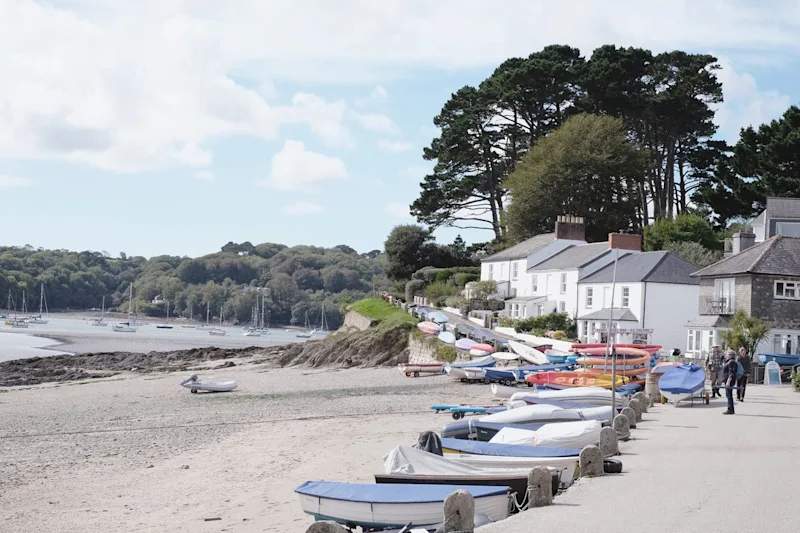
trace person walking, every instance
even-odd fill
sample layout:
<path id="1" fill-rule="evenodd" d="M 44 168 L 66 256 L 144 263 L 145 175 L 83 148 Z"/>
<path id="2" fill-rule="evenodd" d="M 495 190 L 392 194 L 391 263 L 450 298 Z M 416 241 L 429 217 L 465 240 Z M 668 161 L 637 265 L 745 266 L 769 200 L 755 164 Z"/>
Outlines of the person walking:
<path id="1" fill-rule="evenodd" d="M 706 369 L 709 376 L 712 392 L 712 398 L 721 396 L 719 392 L 720 383 L 722 375 L 723 357 L 719 345 L 713 345 L 711 353 L 706 360 Z"/>
<path id="2" fill-rule="evenodd" d="M 737 397 L 738 401 L 743 402 L 751 368 L 752 361 L 745 348 L 740 346 L 738 358 L 736 360 L 742 366 L 744 374 L 737 379 Z"/>
<path id="3" fill-rule="evenodd" d="M 725 362 L 722 368 L 723 383 L 726 391 L 727 409 L 723 414 L 730 415 L 735 414 L 734 407 L 733 390 L 737 385 L 737 373 L 738 365 L 735 356 L 735 352 L 730 349 L 726 351 Z"/>

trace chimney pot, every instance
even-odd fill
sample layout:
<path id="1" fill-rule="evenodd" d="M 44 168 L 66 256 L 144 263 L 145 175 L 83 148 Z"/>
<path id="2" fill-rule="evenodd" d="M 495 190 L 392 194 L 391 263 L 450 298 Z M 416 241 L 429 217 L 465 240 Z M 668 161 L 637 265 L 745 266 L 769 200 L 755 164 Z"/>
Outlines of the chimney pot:
<path id="1" fill-rule="evenodd" d="M 609 236 L 609 249 L 616 249 L 641 251 L 643 242 L 641 234 L 632 234 L 610 233 Z"/>
<path id="2" fill-rule="evenodd" d="M 555 227 L 555 235 L 556 239 L 570 240 L 585 241 L 585 226 L 582 217 L 578 217 L 573 215 L 558 215 Z"/>
<path id="3" fill-rule="evenodd" d="M 732 254 L 735 255 L 751 247 L 755 244 L 755 234 L 750 230 L 745 230 L 745 231 L 734 233 L 732 237 Z"/>

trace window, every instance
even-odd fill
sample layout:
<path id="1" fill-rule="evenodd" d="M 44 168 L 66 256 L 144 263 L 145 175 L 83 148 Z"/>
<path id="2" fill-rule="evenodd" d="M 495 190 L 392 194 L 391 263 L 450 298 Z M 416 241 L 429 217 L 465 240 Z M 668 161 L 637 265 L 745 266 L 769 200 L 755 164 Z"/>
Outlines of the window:
<path id="1" fill-rule="evenodd" d="M 628 287 L 622 287 L 621 307 L 624 308 L 628 308 L 629 306 L 630 288 Z"/>
<path id="2" fill-rule="evenodd" d="M 775 298 L 780 299 L 800 299 L 800 282 L 776 281 L 774 290 Z"/>
<path id="3" fill-rule="evenodd" d="M 494 279 L 493 276 L 493 264 L 489 264 L 488 275 L 488 279 L 490 280 Z"/>
<path id="4" fill-rule="evenodd" d="M 543 307 L 542 305 L 538 305 L 537 308 L 537 316 L 542 316 L 543 312 Z"/>
<path id="5" fill-rule="evenodd" d="M 538 276 L 534 274 L 532 277 L 532 294 L 534 294 L 538 292 Z"/>
<path id="6" fill-rule="evenodd" d="M 714 279 L 714 301 L 715 299 L 714 310 L 718 309 L 720 313 L 732 313 L 735 309 L 735 280 L 730 278 L 726 279 Z"/>
<path id="7" fill-rule="evenodd" d="M 560 279 L 560 290 L 561 294 L 565 294 L 567 290 L 567 275 L 566 273 L 562 273 Z"/>
<path id="8" fill-rule="evenodd" d="M 701 348 L 702 330 L 693 330 L 689 329 L 688 333 L 687 352 L 699 352 Z"/>
<path id="9" fill-rule="evenodd" d="M 558 305 L 558 310 L 561 314 L 562 313 L 566 312 L 566 302 L 564 301 L 560 301 Z"/>
<path id="10" fill-rule="evenodd" d="M 591 309 L 593 305 L 593 288 L 591 287 L 587 287 L 586 292 L 586 307 L 587 309 Z M 593 335 L 593 330 L 592 333 Z"/>
<path id="11" fill-rule="evenodd" d="M 512 279 L 514 280 L 518 279 L 518 262 L 514 262 L 512 265 Z"/>
<path id="12" fill-rule="evenodd" d="M 595 322 L 589 322 L 589 335 L 590 337 L 594 337 L 596 332 L 596 326 Z"/>

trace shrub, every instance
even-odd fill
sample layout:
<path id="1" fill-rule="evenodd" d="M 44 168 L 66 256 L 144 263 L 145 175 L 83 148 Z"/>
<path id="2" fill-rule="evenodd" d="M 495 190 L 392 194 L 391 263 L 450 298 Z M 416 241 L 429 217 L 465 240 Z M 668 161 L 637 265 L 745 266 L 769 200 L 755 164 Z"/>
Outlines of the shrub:
<path id="1" fill-rule="evenodd" d="M 467 283 L 472 282 L 476 282 L 480 280 L 480 274 L 475 274 L 462 272 L 458 272 L 453 275 L 453 280 L 454 284 L 460 287 L 464 287 Z"/>
<path id="2" fill-rule="evenodd" d="M 436 357 L 439 361 L 447 363 L 451 363 L 455 361 L 457 357 L 457 352 L 455 348 L 451 346 L 447 345 L 440 345 L 437 349 Z"/>
<path id="3" fill-rule="evenodd" d="M 515 327 L 518 321 L 510 317 L 506 316 L 500 316 L 498 322 L 501 327 Z M 516 330 L 519 331 L 521 330 Z"/>
<path id="4" fill-rule="evenodd" d="M 425 288 L 424 294 L 430 301 L 433 306 L 442 306 L 448 297 L 454 296 L 458 293 L 458 289 L 454 286 L 439 282 L 438 283 L 434 283 Z"/>
<path id="5" fill-rule="evenodd" d="M 452 278 L 454 274 L 453 270 L 449 269 L 441 269 L 436 272 L 435 279 L 435 283 L 446 283 Z"/>
<path id="6" fill-rule="evenodd" d="M 465 298 L 459 295 L 449 296 L 451 297 L 446 298 L 445 303 L 446 307 L 456 308 L 460 309 L 468 303 Z"/>
<path id="7" fill-rule="evenodd" d="M 565 332 L 561 330 L 557 330 L 552 333 L 551 337 L 556 340 L 565 340 L 568 338 L 566 332 Z"/>
<path id="8" fill-rule="evenodd" d="M 512 321 L 512 325 L 509 327 L 514 327 L 517 332 L 530 332 L 537 328 L 537 317 L 528 317 L 520 320 Z"/>
<path id="9" fill-rule="evenodd" d="M 434 267 L 425 267 L 418 270 L 412 275 L 412 280 L 421 280 L 427 283 L 431 283 L 435 282 L 437 273 L 440 269 Z"/>
<path id="10" fill-rule="evenodd" d="M 551 314 L 542 315 L 538 317 L 531 317 L 519 320 L 515 322 L 514 327 L 517 332 L 538 331 L 550 331 L 561 332 L 567 338 L 575 338 L 577 335 L 577 327 L 575 321 L 572 320 L 567 313 L 549 313 Z"/>
<path id="11" fill-rule="evenodd" d="M 417 279 L 412 279 L 406 283 L 405 288 L 405 301 L 412 304 L 414 296 L 423 290 L 425 286 L 425 282 L 421 280 Z"/>

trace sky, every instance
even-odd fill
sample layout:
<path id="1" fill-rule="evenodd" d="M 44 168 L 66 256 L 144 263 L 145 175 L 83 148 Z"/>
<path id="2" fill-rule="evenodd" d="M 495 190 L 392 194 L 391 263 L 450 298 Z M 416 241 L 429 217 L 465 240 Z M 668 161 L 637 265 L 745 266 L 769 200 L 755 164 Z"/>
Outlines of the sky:
<path id="1" fill-rule="evenodd" d="M 465 85 L 477 85 L 508 57 L 525 56 L 550 44 L 577 45 L 586 56 L 603 44 L 710 53 L 719 58 L 725 100 L 716 113 L 721 137 L 735 142 L 740 128 L 777 118 L 800 96 L 800 9 L 796 1 L 580 0 L 292 0 L 135 0 L 0 0 L 0 199 L 0 244 L 152 256 L 163 254 L 195 256 L 214 252 L 230 240 L 326 246 L 346 244 L 361 252 L 382 248 L 386 236 L 396 224 L 414 223 L 407 206 L 419 195 L 419 182 L 433 165 L 422 158 L 422 150 L 438 134 L 431 121 L 452 93 Z M 490 240 L 490 232 L 444 228 L 434 233 L 440 242 L 450 242 L 459 233 L 469 242 Z"/>

